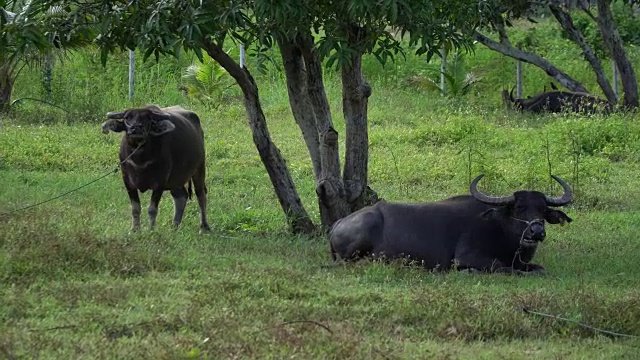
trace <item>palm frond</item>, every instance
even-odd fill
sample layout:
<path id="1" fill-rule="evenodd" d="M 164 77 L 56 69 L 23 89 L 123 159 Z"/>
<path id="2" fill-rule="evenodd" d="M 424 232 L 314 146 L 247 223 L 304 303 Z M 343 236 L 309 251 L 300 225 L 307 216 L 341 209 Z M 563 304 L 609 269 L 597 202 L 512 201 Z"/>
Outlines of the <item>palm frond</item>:
<path id="1" fill-rule="evenodd" d="M 408 84 L 431 91 L 435 91 L 447 96 L 454 97 L 464 96 L 470 92 L 474 84 L 478 83 L 482 78 L 471 72 L 466 72 L 466 56 L 462 51 L 457 51 L 450 57 L 450 61 L 447 62 L 445 71 L 441 72 L 440 74 L 444 80 L 444 87 L 441 85 L 439 80 L 429 78 L 424 76 L 416 75 L 411 77 L 406 80 Z"/>
<path id="2" fill-rule="evenodd" d="M 220 100 L 224 97 L 227 90 L 233 85 L 233 81 L 231 77 L 224 68 L 220 66 L 217 62 L 205 55 L 202 62 L 197 62 L 187 67 L 182 76 L 182 82 L 188 96 L 208 104 L 215 107 L 219 106 Z"/>

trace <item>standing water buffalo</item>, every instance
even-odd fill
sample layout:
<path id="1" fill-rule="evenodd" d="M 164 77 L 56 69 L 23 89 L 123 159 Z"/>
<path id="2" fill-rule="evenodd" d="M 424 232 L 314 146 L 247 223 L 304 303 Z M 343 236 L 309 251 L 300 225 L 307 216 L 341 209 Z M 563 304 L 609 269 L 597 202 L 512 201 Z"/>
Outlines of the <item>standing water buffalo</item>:
<path id="1" fill-rule="evenodd" d="M 162 108 L 152 105 L 140 108 L 134 108 L 121 112 L 111 112 L 107 114 L 108 121 L 102 124 L 102 131 L 124 132 L 119 152 L 120 164 L 125 187 L 130 198 L 132 211 L 132 231 L 139 230 L 141 207 L 138 192 L 152 191 L 148 213 L 150 220 L 150 228 L 154 228 L 158 211 L 158 204 L 165 189 L 170 191 L 174 201 L 175 210 L 173 223 L 176 227 L 181 223 L 188 196 L 190 197 L 193 184 L 200 210 L 200 228 L 205 231 L 210 229 L 206 216 L 205 158 L 204 137 L 199 118 L 195 113 L 177 106 Z M 188 183 L 188 191 L 185 187 Z"/>
<path id="2" fill-rule="evenodd" d="M 612 109 L 612 105 L 607 101 L 588 93 L 571 92 L 555 90 L 551 91 L 546 91 L 531 97 L 517 99 L 513 97 L 513 88 L 507 97 L 506 89 L 502 92 L 503 102 L 511 105 L 515 110 L 522 111 L 528 111 L 537 113 L 544 112 L 548 112 L 557 113 L 565 111 L 570 111 L 578 113 L 609 113 Z"/>
<path id="3" fill-rule="evenodd" d="M 537 191 L 517 191 L 511 195 L 502 197 L 488 196 L 477 190 L 477 184 L 484 175 L 478 175 L 470 185 L 471 196 L 462 195 L 436 202 L 414 204 L 381 202 L 358 211 L 336 222 L 330 233 L 330 247 L 334 261 L 337 257 L 347 260 L 354 260 L 364 257 L 378 257 L 388 259 L 409 259 L 422 264 L 425 268 L 437 270 L 464 269 L 481 271 L 522 274 L 533 273 L 545 273 L 542 266 L 530 263 L 538 244 L 545 239 L 545 221 L 555 225 L 573 221 L 564 212 L 549 208 L 568 204 L 572 199 L 572 191 L 569 185 L 559 177 L 552 176 L 565 190 L 561 197 L 551 197 Z"/>

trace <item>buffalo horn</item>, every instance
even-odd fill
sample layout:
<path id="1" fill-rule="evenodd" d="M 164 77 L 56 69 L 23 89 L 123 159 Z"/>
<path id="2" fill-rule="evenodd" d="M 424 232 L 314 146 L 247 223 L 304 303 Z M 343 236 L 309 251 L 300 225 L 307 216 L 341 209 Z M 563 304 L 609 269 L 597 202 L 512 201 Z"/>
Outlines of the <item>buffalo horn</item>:
<path id="1" fill-rule="evenodd" d="M 107 114 L 107 118 L 112 119 L 123 119 L 124 117 L 125 111 L 121 111 L 123 112 L 108 112 Z"/>
<path id="2" fill-rule="evenodd" d="M 514 196 L 512 195 L 499 197 L 489 196 L 481 192 L 477 189 L 477 185 L 480 179 L 484 177 L 484 174 L 480 174 L 471 182 L 470 187 L 470 191 L 472 196 L 476 199 L 486 204 L 499 206 L 508 204 L 514 202 Z"/>
<path id="3" fill-rule="evenodd" d="M 571 187 L 563 180 L 559 176 L 551 175 L 563 188 L 564 192 L 561 197 L 555 197 L 545 196 L 546 203 L 551 206 L 562 206 L 567 204 L 572 201 L 573 193 Z"/>

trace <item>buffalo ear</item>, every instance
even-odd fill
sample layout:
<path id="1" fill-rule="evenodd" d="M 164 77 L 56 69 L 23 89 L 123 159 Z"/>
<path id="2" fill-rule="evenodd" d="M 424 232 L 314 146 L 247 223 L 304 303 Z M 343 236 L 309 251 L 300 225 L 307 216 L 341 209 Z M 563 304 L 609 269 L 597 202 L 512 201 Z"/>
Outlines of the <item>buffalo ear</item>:
<path id="1" fill-rule="evenodd" d="M 563 212 L 559 210 L 548 208 L 545 215 L 545 219 L 548 223 L 553 224 L 563 224 L 572 222 L 573 220 Z"/>
<path id="2" fill-rule="evenodd" d="M 121 132 L 126 130 L 126 128 L 125 124 L 120 120 L 112 119 L 105 122 L 101 125 L 102 131 L 102 132 L 106 134 L 110 131 L 115 132 Z"/>
<path id="3" fill-rule="evenodd" d="M 153 136 L 159 136 L 172 131 L 175 129 L 175 126 L 171 121 L 167 120 L 161 120 L 152 125 L 150 129 L 150 134 Z"/>

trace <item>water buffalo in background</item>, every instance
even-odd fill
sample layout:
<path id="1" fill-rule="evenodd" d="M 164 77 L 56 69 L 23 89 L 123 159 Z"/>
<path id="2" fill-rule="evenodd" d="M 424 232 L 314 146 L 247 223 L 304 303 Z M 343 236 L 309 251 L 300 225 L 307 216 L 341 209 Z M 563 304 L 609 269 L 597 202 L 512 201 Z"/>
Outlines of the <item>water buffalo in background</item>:
<path id="1" fill-rule="evenodd" d="M 565 189 L 562 197 L 551 197 L 537 191 L 517 191 L 511 195 L 502 197 L 488 196 L 477 190 L 477 184 L 484 175 L 478 175 L 470 185 L 471 195 L 462 195 L 436 202 L 418 203 L 398 203 L 380 202 L 353 213 L 335 223 L 330 232 L 330 247 L 333 259 L 341 258 L 348 261 L 366 257 L 390 259 L 409 259 L 429 269 L 444 271 L 452 269 L 523 274 L 544 274 L 544 267 L 530 262 L 539 243 L 546 239 L 545 223 L 560 224 L 573 221 L 564 212 L 550 208 L 566 205 L 573 199 L 571 187 L 559 177 L 552 176 Z"/>
<path id="2" fill-rule="evenodd" d="M 200 229 L 209 230 L 206 213 L 205 159 L 204 136 L 198 115 L 178 106 L 163 108 L 151 105 L 140 108 L 134 108 L 119 112 L 111 112 L 107 114 L 108 121 L 102 124 L 102 131 L 124 132 L 119 152 L 120 164 L 125 187 L 130 198 L 132 211 L 132 230 L 139 230 L 141 207 L 138 192 L 152 191 L 148 213 L 150 221 L 150 228 L 154 228 L 158 211 L 158 204 L 165 189 L 170 191 L 174 201 L 175 210 L 173 223 L 176 227 L 181 223 L 186 203 L 192 192 L 192 186 L 195 191 L 200 210 Z"/>
<path id="3" fill-rule="evenodd" d="M 528 111 L 537 113 L 544 112 L 551 112 L 556 113 L 566 111 L 570 111 L 580 113 L 609 113 L 612 109 L 612 105 L 607 101 L 589 93 L 584 93 L 561 91 L 558 90 L 548 91 L 526 98 L 513 98 L 513 89 L 507 94 L 506 90 L 502 91 L 503 102 L 518 111 Z"/>

